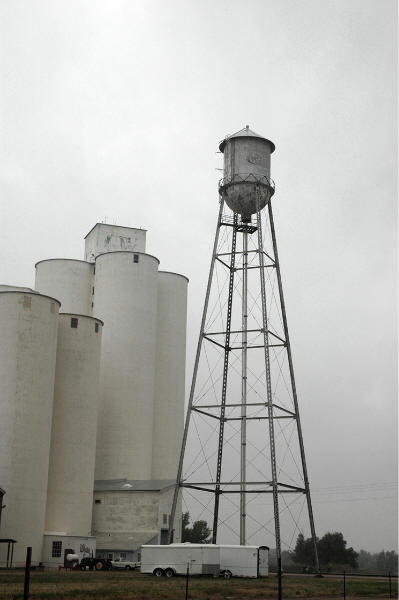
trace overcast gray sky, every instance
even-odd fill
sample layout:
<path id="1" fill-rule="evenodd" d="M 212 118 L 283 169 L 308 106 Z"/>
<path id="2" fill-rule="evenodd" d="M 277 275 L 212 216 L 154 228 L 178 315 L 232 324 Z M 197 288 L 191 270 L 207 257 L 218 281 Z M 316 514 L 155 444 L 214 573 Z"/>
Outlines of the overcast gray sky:
<path id="1" fill-rule="evenodd" d="M 247 125 L 275 142 L 276 150 L 272 157 L 272 176 L 276 183 L 274 209 L 309 471 L 318 533 L 341 530 L 350 545 L 374 551 L 397 547 L 396 494 L 397 469 L 396 282 L 396 0 L 168 0 L 127 1 L 115 0 L 3 0 L 0 5 L 2 50 L 1 55 L 1 283 L 33 286 L 35 261 L 51 257 L 83 258 L 83 237 L 97 220 L 149 229 L 147 251 L 160 257 L 162 269 L 182 272 L 190 278 L 187 375 L 190 379 L 218 207 L 217 184 L 222 155 L 216 154 L 218 139 Z"/>

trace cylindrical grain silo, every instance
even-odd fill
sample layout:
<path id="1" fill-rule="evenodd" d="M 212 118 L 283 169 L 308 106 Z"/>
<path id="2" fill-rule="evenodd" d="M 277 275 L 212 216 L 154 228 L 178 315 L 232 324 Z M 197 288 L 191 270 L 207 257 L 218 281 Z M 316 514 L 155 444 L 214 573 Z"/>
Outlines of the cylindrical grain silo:
<path id="1" fill-rule="evenodd" d="M 6 507 L 2 510 L 1 537 L 16 539 L 13 564 L 17 566 L 24 564 L 27 546 L 32 546 L 32 559 L 35 564 L 41 560 L 45 513 L 51 429 L 59 302 L 50 297 L 28 292 L 4 291 L 0 294 L 0 483 L 6 494 Z M 2 544 L 0 548 L 0 565 L 5 566 L 7 545 Z"/>
<path id="2" fill-rule="evenodd" d="M 96 257 L 95 270 L 95 289 L 93 314 L 104 321 L 105 325 L 103 333 L 100 382 L 100 402 L 95 479 L 151 479 L 153 406 L 157 312 L 158 259 L 148 254 L 121 251 L 102 254 Z"/>
<path id="3" fill-rule="evenodd" d="M 224 177 L 220 186 L 220 191 L 226 203 L 233 211 L 242 215 L 242 219 L 248 221 L 257 209 L 257 198 L 259 198 L 260 209 L 264 208 L 274 191 L 274 186 L 270 178 L 270 159 L 275 147 L 271 141 L 255 133 L 247 127 L 226 138 L 221 142 L 219 149 L 224 155 Z"/>
<path id="4" fill-rule="evenodd" d="M 51 443 L 45 527 L 46 531 L 64 532 L 69 535 L 84 536 L 90 534 L 93 499 L 94 473 L 97 426 L 99 379 L 102 322 L 91 317 L 73 314 L 60 314 L 59 318 Z"/>
<path id="5" fill-rule="evenodd" d="M 36 269 L 35 290 L 43 294 L 48 294 L 60 300 L 63 312 L 90 315 L 92 314 L 93 278 L 94 264 L 85 261 L 70 259 L 48 259 L 36 263 Z"/>
<path id="6" fill-rule="evenodd" d="M 179 460 L 184 423 L 185 369 L 186 345 L 187 297 L 188 279 L 181 275 L 168 272 L 159 272 L 158 279 L 158 304 L 154 407 L 152 479 L 175 479 Z"/>

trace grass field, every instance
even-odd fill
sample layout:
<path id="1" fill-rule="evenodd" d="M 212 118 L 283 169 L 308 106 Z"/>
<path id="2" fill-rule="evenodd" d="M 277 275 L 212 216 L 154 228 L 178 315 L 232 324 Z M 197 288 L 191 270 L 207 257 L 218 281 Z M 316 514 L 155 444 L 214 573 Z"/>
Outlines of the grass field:
<path id="1" fill-rule="evenodd" d="M 172 579 L 160 578 L 133 572 L 63 572 L 54 571 L 36 572 L 32 571 L 31 575 L 30 596 L 31 600 L 90 600 L 94 599 L 109 600 L 185 600 L 185 578 L 177 577 Z M 233 579 L 229 580 L 194 577 L 189 579 L 189 599 L 196 600 L 264 600 L 277 598 L 277 579 L 272 576 L 267 579 L 254 580 L 246 579 Z M 283 599 L 300 599 L 343 598 L 343 584 L 340 578 L 317 578 L 313 576 L 284 576 L 283 581 Z M 388 580 L 361 579 L 347 579 L 347 599 L 352 598 L 388 598 Z M 0 600 L 16 600 L 23 599 L 23 591 L 24 571 L 7 572 L 3 570 L 0 574 Z M 392 584 L 392 598 L 397 598 L 397 581 Z"/>

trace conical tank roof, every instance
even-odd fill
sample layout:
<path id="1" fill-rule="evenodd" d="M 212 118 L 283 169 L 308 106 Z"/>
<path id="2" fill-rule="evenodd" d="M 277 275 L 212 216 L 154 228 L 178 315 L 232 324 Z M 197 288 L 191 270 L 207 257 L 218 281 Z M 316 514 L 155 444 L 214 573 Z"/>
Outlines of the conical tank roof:
<path id="1" fill-rule="evenodd" d="M 276 146 L 271 141 L 258 134 L 249 128 L 248 124 L 247 126 L 242 129 L 231 135 L 226 136 L 226 138 L 220 143 L 219 148 L 222 153 L 228 140 L 233 138 L 248 137 L 254 137 L 262 139 L 270 144 L 271 148 L 271 152 L 274 152 Z"/>

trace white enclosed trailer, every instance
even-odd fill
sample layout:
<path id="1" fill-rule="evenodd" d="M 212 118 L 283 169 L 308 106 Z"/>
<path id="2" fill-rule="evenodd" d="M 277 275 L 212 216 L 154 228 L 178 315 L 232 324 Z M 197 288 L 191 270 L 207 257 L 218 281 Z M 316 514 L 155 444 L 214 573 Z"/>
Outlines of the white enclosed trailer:
<path id="1" fill-rule="evenodd" d="M 268 547 L 264 546 L 219 545 L 207 544 L 177 543 L 168 545 L 144 545 L 141 549 L 141 573 L 153 573 L 156 576 L 166 575 L 167 577 L 186 574 L 188 566 L 190 575 L 212 575 L 217 576 L 221 575 L 227 578 L 232 576 L 243 577 L 268 577 Z"/>

